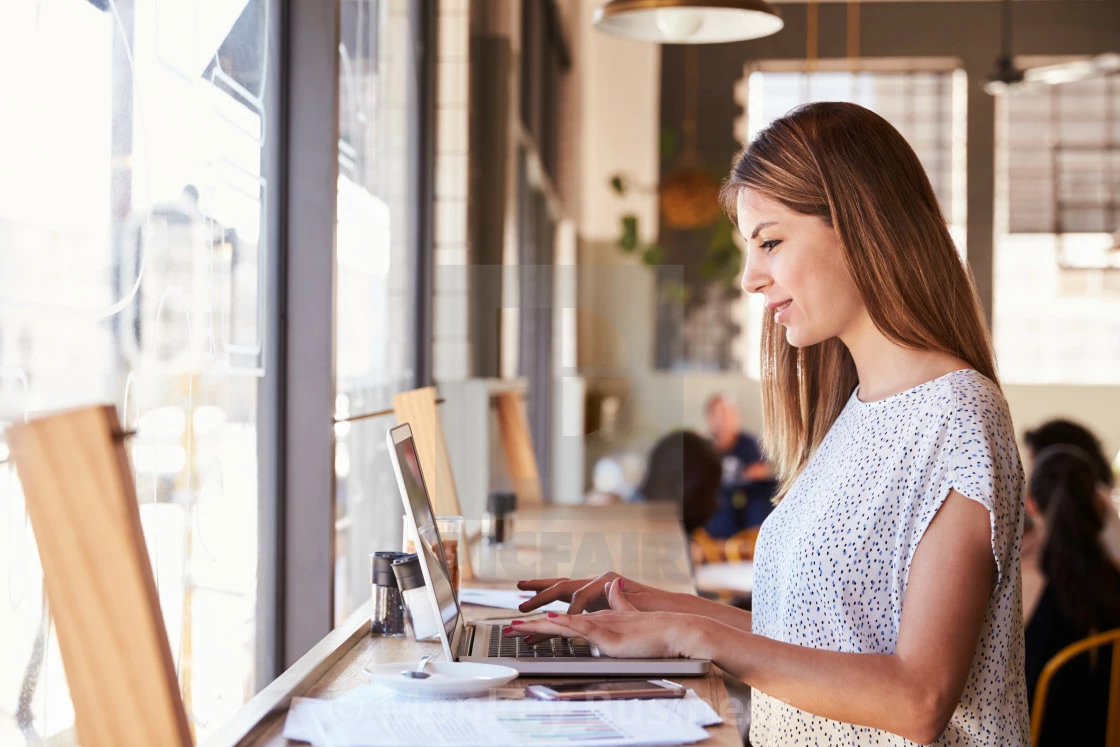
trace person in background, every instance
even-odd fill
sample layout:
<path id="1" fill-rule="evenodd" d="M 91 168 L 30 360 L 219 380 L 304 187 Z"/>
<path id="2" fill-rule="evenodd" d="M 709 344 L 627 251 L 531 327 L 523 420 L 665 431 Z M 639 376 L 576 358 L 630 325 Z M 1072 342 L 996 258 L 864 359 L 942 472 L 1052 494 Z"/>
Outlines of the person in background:
<path id="1" fill-rule="evenodd" d="M 776 486 L 772 470 L 765 460 L 757 440 L 742 429 L 740 414 L 734 400 L 722 394 L 716 394 L 709 398 L 705 406 L 705 420 L 713 443 L 721 459 L 722 476 L 718 507 L 704 528 L 711 537 L 725 539 L 744 529 L 759 526 L 773 508 L 771 502 Z"/>
<path id="2" fill-rule="evenodd" d="M 1032 463 L 1038 453 L 1050 445 L 1065 444 L 1079 447 L 1090 460 L 1095 479 L 1110 491 L 1115 487 L 1115 477 L 1099 440 L 1093 432 L 1081 424 L 1065 419 L 1052 419 L 1033 429 L 1026 432 L 1023 439 L 1027 448 L 1027 457 Z"/>
<path id="3" fill-rule="evenodd" d="M 1023 434 L 1028 467 L 1036 460 L 1038 454 L 1051 446 L 1063 444 L 1078 448 L 1089 461 L 1096 484 L 1102 509 L 1102 527 L 1099 537 L 1113 565 L 1120 569 L 1120 517 L 1115 510 L 1106 510 L 1110 503 L 1110 494 L 1114 487 L 1115 479 L 1099 440 L 1093 432 L 1081 424 L 1065 419 L 1052 419 Z M 1045 581 L 1039 562 L 1039 555 L 1045 534 L 1045 516 L 1029 495 L 1026 502 L 1027 523 L 1024 532 L 1022 555 L 1023 563 L 1023 597 L 1024 609 L 1027 619 L 1041 596 Z"/>
<path id="4" fill-rule="evenodd" d="M 1092 454 L 1077 446 L 1059 443 L 1039 449 L 1034 456 L 1034 465 L 1028 484 L 1028 496 L 1043 518 L 1044 532 L 1038 566 L 1044 580 L 1042 590 L 1027 615 L 1025 660 L 1028 694 L 1032 697 L 1045 664 L 1064 647 L 1088 636 L 1120 626 L 1120 573 L 1100 540 L 1105 517 L 1113 510 L 1099 489 L 1100 468 Z M 1044 715 L 1042 744 L 1104 744 L 1111 659 L 1111 648 L 1105 648 L 1097 655 L 1081 655 L 1065 666 L 1052 680 Z"/>
<path id="5" fill-rule="evenodd" d="M 687 535 L 702 526 L 716 510 L 721 471 L 720 458 L 711 443 L 695 432 L 683 430 L 672 432 L 661 439 L 650 452 L 647 469 L 638 491 L 641 500 L 675 502 L 681 504 L 681 516 Z"/>

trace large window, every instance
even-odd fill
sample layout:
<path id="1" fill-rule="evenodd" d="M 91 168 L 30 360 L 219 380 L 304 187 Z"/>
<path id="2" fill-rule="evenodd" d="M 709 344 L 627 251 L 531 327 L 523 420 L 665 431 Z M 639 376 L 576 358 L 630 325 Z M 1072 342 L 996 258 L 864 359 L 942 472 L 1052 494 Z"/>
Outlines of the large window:
<path id="1" fill-rule="evenodd" d="M 994 278 L 994 340 L 1003 380 L 1014 383 L 1060 384 L 1119 384 L 1120 376 L 1120 82 L 1115 76 L 1089 79 L 1001 97 L 998 103 L 997 160 L 999 180 Z"/>
<path id="2" fill-rule="evenodd" d="M 340 104 L 336 307 L 335 504 L 335 616 L 336 624 L 370 597 L 368 554 L 376 550 L 396 549 L 400 542 L 402 508 L 386 447 L 385 430 L 396 422 L 393 414 L 366 417 L 392 408 L 392 394 L 415 386 L 417 266 L 413 229 L 414 181 L 410 155 L 421 135 L 416 120 L 415 58 L 417 53 L 416 34 L 408 0 L 345 0 L 341 5 Z"/>
<path id="3" fill-rule="evenodd" d="M 137 430 L 129 445 L 143 525 L 187 713 L 200 740 L 222 723 L 256 690 L 257 638 L 270 636 L 275 622 L 268 609 L 258 610 L 258 539 L 259 470 L 258 437 L 259 389 L 275 373 L 265 331 L 274 320 L 274 303 L 266 291 L 274 270 L 274 131 L 278 4 L 272 0 L 230 0 L 202 4 L 136 0 L 0 2 L 0 231 L 0 427 L 40 413 L 83 404 L 114 402 L 124 427 Z M 72 742 L 73 716 L 22 493 L 0 435 L 0 580 L 0 744 L 51 737 Z"/>

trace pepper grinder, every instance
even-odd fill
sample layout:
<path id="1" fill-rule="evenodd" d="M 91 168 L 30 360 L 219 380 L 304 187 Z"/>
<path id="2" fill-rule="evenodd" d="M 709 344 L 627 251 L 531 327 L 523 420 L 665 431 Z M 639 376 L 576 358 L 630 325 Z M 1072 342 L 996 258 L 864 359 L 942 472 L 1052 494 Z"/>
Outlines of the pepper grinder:
<path id="1" fill-rule="evenodd" d="M 516 508 L 516 494 L 508 492 L 492 492 L 487 496 L 486 510 L 483 531 L 487 544 L 503 544 L 511 539 L 512 533 L 512 520 L 511 515 Z"/>
<path id="2" fill-rule="evenodd" d="M 405 636 L 405 615 L 402 596 L 392 566 L 393 561 L 406 554 L 398 552 L 377 552 L 370 555 L 372 588 L 370 618 L 371 622 L 370 635 L 389 637 Z"/>

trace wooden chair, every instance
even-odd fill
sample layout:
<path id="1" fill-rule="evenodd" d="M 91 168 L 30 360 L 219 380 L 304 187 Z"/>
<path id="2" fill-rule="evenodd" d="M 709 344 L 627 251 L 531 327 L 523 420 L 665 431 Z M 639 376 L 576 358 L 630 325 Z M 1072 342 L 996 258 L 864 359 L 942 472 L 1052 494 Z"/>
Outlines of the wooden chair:
<path id="1" fill-rule="evenodd" d="M 759 532 L 759 526 L 742 530 L 731 537 L 722 540 L 713 538 L 702 527 L 694 530 L 691 538 L 696 549 L 695 558 L 699 563 L 736 562 L 753 559 L 755 545 Z"/>
<path id="2" fill-rule="evenodd" d="M 393 398 L 393 406 L 398 425 L 408 423 L 411 428 L 422 472 L 437 516 L 462 516 L 462 511 L 454 480 L 444 431 L 437 410 L 436 389 L 430 386 L 395 394 Z M 471 580 L 475 578 L 469 552 L 458 553 L 462 580 Z M 474 532 L 464 516 L 464 540 L 469 546 L 478 532 Z"/>
<path id="3" fill-rule="evenodd" d="M 435 388 L 429 386 L 393 395 L 393 406 L 398 425 L 405 423 L 410 424 L 417 450 L 421 468 L 437 515 L 463 515 L 452 473 L 445 436 L 437 410 Z"/>
<path id="4" fill-rule="evenodd" d="M 137 745 L 188 746 L 193 740 L 182 700 L 141 525 L 135 489 L 115 409 L 108 404 L 61 413 L 10 426 L 6 435 L 22 486 L 41 561 L 46 589 L 75 713 L 78 741 L 86 747 Z"/>
<path id="5" fill-rule="evenodd" d="M 541 483 L 530 430 L 521 393 L 517 391 L 505 391 L 495 395 L 500 439 L 519 505 L 543 504 L 543 497 Z"/>
<path id="6" fill-rule="evenodd" d="M 1039 747 L 1044 717 L 1051 681 L 1058 671 L 1078 655 L 1109 646 L 1113 647 L 1109 685 L 1109 692 L 1105 746 L 1110 747 L 1120 747 L 1120 652 L 1115 645 L 1120 639 L 1120 629 L 1113 629 L 1078 641 L 1064 648 L 1051 658 L 1041 672 L 1034 694 L 1031 717 L 1031 731 L 1032 743 L 1035 747 Z"/>

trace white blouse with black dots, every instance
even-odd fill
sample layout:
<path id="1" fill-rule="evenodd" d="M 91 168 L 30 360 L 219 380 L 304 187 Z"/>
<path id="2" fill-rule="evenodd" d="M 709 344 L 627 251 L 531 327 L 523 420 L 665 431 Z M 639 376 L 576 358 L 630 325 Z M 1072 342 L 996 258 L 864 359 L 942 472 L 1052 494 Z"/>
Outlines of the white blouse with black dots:
<path id="1" fill-rule="evenodd" d="M 1006 401 L 994 383 L 974 370 L 959 370 L 887 398 L 869 403 L 859 401 L 856 390 L 787 496 L 762 525 L 756 548 L 752 632 L 797 645 L 843 652 L 892 654 L 896 645 L 910 564 L 921 537 L 952 488 L 988 508 L 997 575 L 965 689 L 949 724 L 935 745 L 1029 745 L 1019 553 L 1023 527 L 1023 475 Z M 750 740 L 755 747 L 806 745 L 880 746 L 913 744 L 908 740 L 881 730 L 839 722 L 807 713 L 753 690 Z"/>

